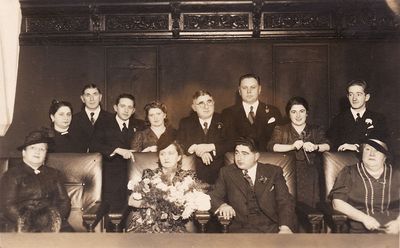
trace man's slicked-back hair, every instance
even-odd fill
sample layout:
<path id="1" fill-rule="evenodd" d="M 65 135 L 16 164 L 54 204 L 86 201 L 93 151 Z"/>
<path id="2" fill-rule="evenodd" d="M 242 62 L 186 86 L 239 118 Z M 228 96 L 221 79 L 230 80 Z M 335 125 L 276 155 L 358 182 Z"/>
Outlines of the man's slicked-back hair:
<path id="1" fill-rule="evenodd" d="M 100 94 L 101 94 L 101 90 L 100 89 L 96 84 L 92 83 L 88 84 L 87 84 L 82 88 L 81 95 L 84 95 L 86 89 L 97 89 Z"/>
<path id="2" fill-rule="evenodd" d="M 199 90 L 195 92 L 192 97 L 192 100 L 196 100 L 198 97 L 206 95 L 210 96 L 212 99 L 213 97 L 210 92 L 209 92 L 205 90 Z"/>
<path id="3" fill-rule="evenodd" d="M 255 74 L 250 73 L 248 74 L 242 75 L 239 79 L 239 87 L 241 84 L 242 80 L 248 78 L 252 78 L 256 79 L 256 80 L 259 86 L 260 85 L 261 85 L 260 77 L 259 76 Z"/>
<path id="4" fill-rule="evenodd" d="M 348 82 L 346 90 L 347 91 L 346 94 L 350 93 L 349 92 L 349 89 L 350 87 L 355 85 L 360 86 L 364 89 L 364 93 L 367 94 L 369 94 L 369 89 L 368 85 L 366 81 L 362 79 L 355 79 Z"/>
<path id="5" fill-rule="evenodd" d="M 136 103 L 135 101 L 135 97 L 131 94 L 125 93 L 120 94 L 116 99 L 115 104 L 116 105 L 118 105 L 120 100 L 120 99 L 125 98 L 131 99 L 133 102 L 133 106 L 134 108 Z"/>
<path id="6" fill-rule="evenodd" d="M 243 137 L 240 137 L 235 140 L 235 149 L 236 147 L 236 146 L 241 145 L 248 147 L 251 152 L 258 152 L 258 149 L 255 143 L 254 139 L 253 139 L 249 137 L 241 136 Z"/>

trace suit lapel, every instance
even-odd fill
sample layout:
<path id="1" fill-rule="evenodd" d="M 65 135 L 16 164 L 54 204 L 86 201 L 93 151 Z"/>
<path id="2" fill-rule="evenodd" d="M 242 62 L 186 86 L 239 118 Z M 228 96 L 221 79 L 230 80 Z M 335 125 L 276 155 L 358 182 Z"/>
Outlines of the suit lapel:
<path id="1" fill-rule="evenodd" d="M 257 199 L 262 199 L 260 198 L 264 193 L 266 189 L 271 187 L 270 184 L 272 183 L 271 176 L 265 168 L 265 167 L 260 164 L 258 164 L 257 168 L 255 184 L 254 188 Z"/>
<path id="2" fill-rule="evenodd" d="M 247 187 L 246 182 L 243 176 L 243 174 L 241 170 L 237 168 L 235 164 L 229 166 L 233 166 L 236 168 L 232 168 L 232 169 L 229 174 L 233 182 L 240 190 L 244 195 L 247 195 L 246 187 Z"/>
<path id="3" fill-rule="evenodd" d="M 241 102 L 238 106 L 238 113 L 237 113 L 240 119 L 242 119 L 241 123 L 246 123 L 246 126 L 250 127 L 251 125 L 251 124 L 247 116 L 244 108 L 242 103 Z M 256 115 L 256 119 L 257 121 L 257 117 Z"/>

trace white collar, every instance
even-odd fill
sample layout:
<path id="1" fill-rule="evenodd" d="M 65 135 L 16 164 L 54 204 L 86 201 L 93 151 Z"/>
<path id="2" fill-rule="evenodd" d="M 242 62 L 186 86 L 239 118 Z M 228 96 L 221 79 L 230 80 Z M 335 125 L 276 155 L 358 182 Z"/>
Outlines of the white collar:
<path id="1" fill-rule="evenodd" d="M 361 119 L 366 111 L 366 108 L 365 108 L 362 110 L 358 112 L 352 108 L 350 108 L 350 110 L 353 116 L 354 120 L 358 119 L 357 118 L 357 115 L 359 112 Z"/>
<path id="2" fill-rule="evenodd" d="M 253 183 L 254 186 L 255 183 L 256 175 L 258 164 L 257 162 L 256 164 L 249 169 L 246 171 L 248 171 L 248 175 L 249 175 Z"/>
<path id="3" fill-rule="evenodd" d="M 122 131 L 123 127 L 123 123 L 125 123 L 127 128 L 129 128 L 129 119 L 125 121 L 119 118 L 119 117 L 116 113 L 115 118 L 119 126 L 121 131 Z"/>
<path id="4" fill-rule="evenodd" d="M 247 117 L 250 111 L 251 106 L 253 106 L 253 111 L 255 116 L 256 115 L 257 109 L 259 105 L 259 100 L 258 100 L 252 104 L 246 103 L 247 102 L 242 102 L 242 104 L 246 114 Z"/>
<path id="5" fill-rule="evenodd" d="M 91 115 L 89 114 L 94 113 L 93 117 L 95 121 L 97 120 L 101 110 L 101 107 L 99 106 L 94 110 L 90 110 L 86 107 L 85 106 L 85 111 L 90 121 L 91 117 Z"/>
<path id="6" fill-rule="evenodd" d="M 204 120 L 199 118 L 199 122 L 200 122 L 202 128 L 204 128 L 204 123 L 207 123 L 207 128 L 211 127 L 210 126 L 210 124 L 212 120 L 212 115 L 210 118 L 204 119 Z"/>

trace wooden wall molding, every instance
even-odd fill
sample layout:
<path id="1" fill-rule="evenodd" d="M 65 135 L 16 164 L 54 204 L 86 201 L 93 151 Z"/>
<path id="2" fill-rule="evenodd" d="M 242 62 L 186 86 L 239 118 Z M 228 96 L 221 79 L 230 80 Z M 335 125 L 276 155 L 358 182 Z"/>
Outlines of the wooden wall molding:
<path id="1" fill-rule="evenodd" d="M 263 1 L 259 0 L 247 1 L 158 1 L 152 2 L 144 1 L 118 2 L 96 1 L 92 2 L 80 1 L 75 1 L 68 3 L 48 1 L 21 0 L 23 23 L 21 38 L 22 44 L 46 42 L 68 43 L 80 41 L 86 43 L 125 41 L 131 39 L 132 43 L 142 40 L 161 39 L 165 40 L 188 39 L 249 38 L 275 39 L 280 38 L 285 39 L 295 37 L 299 39 L 328 38 L 347 38 L 400 39 L 400 17 L 391 12 L 383 0 L 358 1 L 354 0 L 341 1 L 333 0 L 317 1 L 313 0 Z"/>

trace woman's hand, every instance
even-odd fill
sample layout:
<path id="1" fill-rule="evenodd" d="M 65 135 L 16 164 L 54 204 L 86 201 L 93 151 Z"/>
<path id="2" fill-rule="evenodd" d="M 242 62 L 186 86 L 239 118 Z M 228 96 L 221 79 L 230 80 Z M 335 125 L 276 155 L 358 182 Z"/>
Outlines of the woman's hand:
<path id="1" fill-rule="evenodd" d="M 318 146 L 311 142 L 305 142 L 303 145 L 303 149 L 307 152 L 312 152 L 318 149 Z"/>
<path id="2" fill-rule="evenodd" d="M 400 224 L 400 220 L 398 219 L 394 220 L 393 220 L 389 222 L 385 225 L 385 233 L 390 234 L 398 234 L 399 232 Z"/>
<path id="3" fill-rule="evenodd" d="M 363 225 L 367 228 L 365 229 L 371 230 L 375 230 L 379 228 L 380 226 L 380 224 L 376 219 L 371 216 L 365 215 L 365 216 L 362 221 Z"/>
<path id="4" fill-rule="evenodd" d="M 304 142 L 301 140 L 297 140 L 291 145 L 293 146 L 293 150 L 300 150 L 303 146 Z"/>

